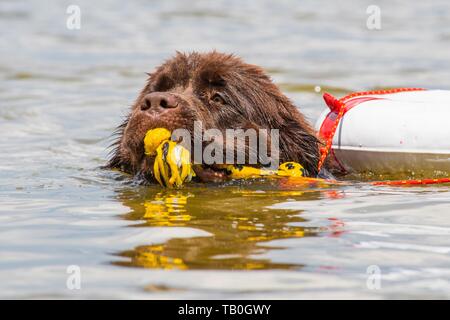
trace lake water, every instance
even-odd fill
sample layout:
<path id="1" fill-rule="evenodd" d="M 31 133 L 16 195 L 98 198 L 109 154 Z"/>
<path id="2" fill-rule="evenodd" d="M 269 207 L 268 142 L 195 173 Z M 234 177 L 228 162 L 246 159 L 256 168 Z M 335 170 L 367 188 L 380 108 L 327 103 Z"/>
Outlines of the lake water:
<path id="1" fill-rule="evenodd" d="M 340 96 L 352 91 L 391 87 L 420 87 L 450 89 L 450 5 L 446 0 L 415 3 L 400 1 L 200 1 L 193 3 L 185 1 L 35 1 L 1 0 L 0 8 L 0 298 L 331 298 L 450 298 L 450 190 L 448 186 L 402 188 L 369 186 L 363 183 L 325 188 L 280 188 L 272 183 L 221 185 L 193 185 L 177 190 L 135 186 L 122 174 L 99 169 L 105 162 L 111 132 L 125 114 L 144 83 L 147 73 L 176 51 L 215 50 L 235 53 L 249 62 L 263 66 L 310 120 L 314 121 L 324 107 L 321 96 L 324 90 Z M 80 5 L 81 30 L 66 29 L 66 7 L 71 4 Z M 374 4 L 381 9 L 381 30 L 368 30 L 366 7 Z M 81 271 L 81 290 L 70 290 L 67 285 L 69 266 Z M 367 272 L 381 272 L 380 287 L 374 277 Z"/>

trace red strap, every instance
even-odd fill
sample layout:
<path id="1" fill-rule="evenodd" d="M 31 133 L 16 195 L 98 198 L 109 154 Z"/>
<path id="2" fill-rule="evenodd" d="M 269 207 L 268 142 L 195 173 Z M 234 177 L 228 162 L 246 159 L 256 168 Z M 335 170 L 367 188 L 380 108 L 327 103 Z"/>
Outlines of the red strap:
<path id="1" fill-rule="evenodd" d="M 376 90 L 361 92 L 352 93 L 340 99 L 340 100 L 344 102 L 352 98 L 359 96 L 373 95 L 377 95 L 392 94 L 401 92 L 420 91 L 427 90 L 423 88 L 393 88 L 395 89 L 380 90 Z"/>
<path id="2" fill-rule="evenodd" d="M 330 109 L 330 111 L 324 120 L 319 131 L 319 135 L 322 140 L 326 141 L 326 146 L 321 149 L 321 161 L 319 164 L 319 171 L 329 153 L 333 154 L 333 151 L 331 147 L 334 136 L 340 121 L 345 114 L 347 112 L 354 107 L 363 102 L 372 100 L 381 99 L 380 98 L 368 96 L 360 96 L 352 99 L 344 103 L 342 99 L 339 100 L 327 93 L 324 94 L 324 99 L 326 103 Z M 341 166 L 341 171 L 346 172 L 343 166 L 341 165 L 336 157 L 334 157 L 337 163 Z"/>
<path id="3" fill-rule="evenodd" d="M 388 185 L 392 186 L 411 185 L 420 185 L 439 184 L 450 183 L 450 178 L 439 178 L 437 179 L 413 179 L 403 180 L 383 181 L 378 181 L 370 183 L 373 185 Z"/>

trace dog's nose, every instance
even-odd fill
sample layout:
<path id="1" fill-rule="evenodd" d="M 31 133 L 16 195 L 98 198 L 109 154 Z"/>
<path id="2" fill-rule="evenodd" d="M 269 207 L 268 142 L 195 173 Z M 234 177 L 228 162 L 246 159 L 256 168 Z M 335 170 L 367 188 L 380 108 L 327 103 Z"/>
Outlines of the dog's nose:
<path id="1" fill-rule="evenodd" d="M 147 110 L 151 108 L 155 109 L 160 107 L 163 108 L 176 108 L 178 103 L 176 97 L 171 94 L 162 92 L 152 92 L 154 93 L 147 94 L 144 98 L 143 102 L 141 106 L 141 110 Z"/>

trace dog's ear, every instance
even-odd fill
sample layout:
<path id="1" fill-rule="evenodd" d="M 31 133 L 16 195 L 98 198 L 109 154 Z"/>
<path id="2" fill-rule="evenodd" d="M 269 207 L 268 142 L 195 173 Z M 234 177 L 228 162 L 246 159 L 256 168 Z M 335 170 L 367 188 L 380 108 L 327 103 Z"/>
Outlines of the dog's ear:
<path id="1" fill-rule="evenodd" d="M 253 134 L 253 143 L 250 143 L 250 139 L 245 137 L 240 137 L 245 140 L 240 142 L 245 146 L 245 158 L 247 162 L 252 159 L 257 163 L 250 163 L 264 166 L 268 166 L 272 164 L 270 161 L 273 160 L 279 160 L 277 159 L 268 159 L 274 156 L 271 149 L 272 147 L 271 134 L 267 129 L 262 127 L 254 122 L 249 120 L 244 120 L 236 127 L 251 135 Z M 263 150 L 261 147 L 263 144 L 265 147 Z"/>
<path id="2" fill-rule="evenodd" d="M 303 166 L 308 176 L 316 176 L 318 172 L 318 164 L 320 157 L 320 143 L 312 127 L 293 103 L 280 90 L 262 68 L 244 63 L 239 63 L 238 68 L 234 68 L 233 76 L 228 79 L 227 92 L 233 104 L 226 114 L 228 116 L 219 121 L 222 125 L 247 129 L 252 128 L 258 131 L 262 128 L 269 130 L 267 139 L 272 147 L 275 143 L 269 139 L 271 129 L 279 129 L 279 163 L 290 161 L 298 162 Z"/>
<path id="3" fill-rule="evenodd" d="M 311 176 L 317 176 L 318 172 L 318 163 L 320 156 L 320 142 L 317 138 L 312 128 L 299 112 L 295 106 L 290 105 L 291 110 L 290 117 L 286 117 L 279 123 L 276 126 L 278 130 L 278 141 L 272 141 L 277 136 L 273 136 L 268 127 L 257 124 L 249 120 L 243 120 L 236 128 L 241 129 L 245 132 L 251 133 L 252 131 L 256 136 L 256 145 L 250 145 L 248 137 L 243 137 L 243 143 L 245 147 L 245 157 L 246 163 L 252 156 L 257 158 L 257 164 L 265 166 L 274 165 L 273 161 L 278 160 L 280 164 L 284 162 L 291 161 L 298 162 L 304 167 L 306 175 Z M 236 149 L 236 143 L 229 145 L 227 140 L 225 146 L 234 145 L 235 156 L 239 150 Z M 272 148 L 276 147 L 278 142 L 278 154 L 276 154 Z M 267 147 L 264 151 L 260 147 L 261 142 Z M 278 159 L 274 158 L 278 156 Z"/>
<path id="4" fill-rule="evenodd" d="M 214 136 L 213 140 L 204 141 L 203 147 L 209 146 L 208 149 L 222 150 L 223 160 L 228 164 L 265 166 L 271 164 L 269 159 L 271 150 L 270 149 L 271 145 L 270 134 L 267 134 L 267 129 L 260 126 L 255 123 L 248 120 L 244 120 L 240 122 L 234 123 L 234 128 L 224 129 L 219 130 L 221 134 L 218 136 Z M 263 150 L 259 147 L 264 144 L 265 148 Z"/>
<path id="5" fill-rule="evenodd" d="M 313 130 L 307 122 L 302 117 L 294 117 L 290 119 L 286 119 L 282 127 L 280 127 L 280 142 L 279 146 L 280 152 L 280 162 L 292 161 L 300 163 L 305 168 L 306 175 L 311 176 L 317 176 L 318 172 L 318 164 L 320 157 L 320 143 Z"/>
<path id="6" fill-rule="evenodd" d="M 211 68 L 210 66 L 210 68 L 203 70 L 200 74 L 199 78 L 203 85 L 211 87 L 224 87 L 226 82 L 223 75 L 224 72 L 220 69 L 216 68 Z"/>

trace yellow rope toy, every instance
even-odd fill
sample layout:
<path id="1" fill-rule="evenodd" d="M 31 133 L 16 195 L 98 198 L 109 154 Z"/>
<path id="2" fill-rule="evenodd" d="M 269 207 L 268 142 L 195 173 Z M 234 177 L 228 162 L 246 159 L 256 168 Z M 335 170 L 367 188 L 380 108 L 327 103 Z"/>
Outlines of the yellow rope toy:
<path id="1" fill-rule="evenodd" d="M 145 154 L 149 156 L 155 157 L 153 168 L 153 174 L 155 178 L 162 186 L 171 187 L 181 187 L 185 182 L 189 182 L 195 175 L 190 158 L 190 152 L 180 144 L 171 140 L 171 134 L 166 128 L 157 128 L 148 131 L 145 136 L 144 140 Z M 278 170 L 273 170 L 240 165 L 226 165 L 224 166 L 231 179 L 243 179 L 275 176 L 286 177 L 304 177 L 304 168 L 299 164 L 295 162 L 285 162 L 279 166 Z"/>

